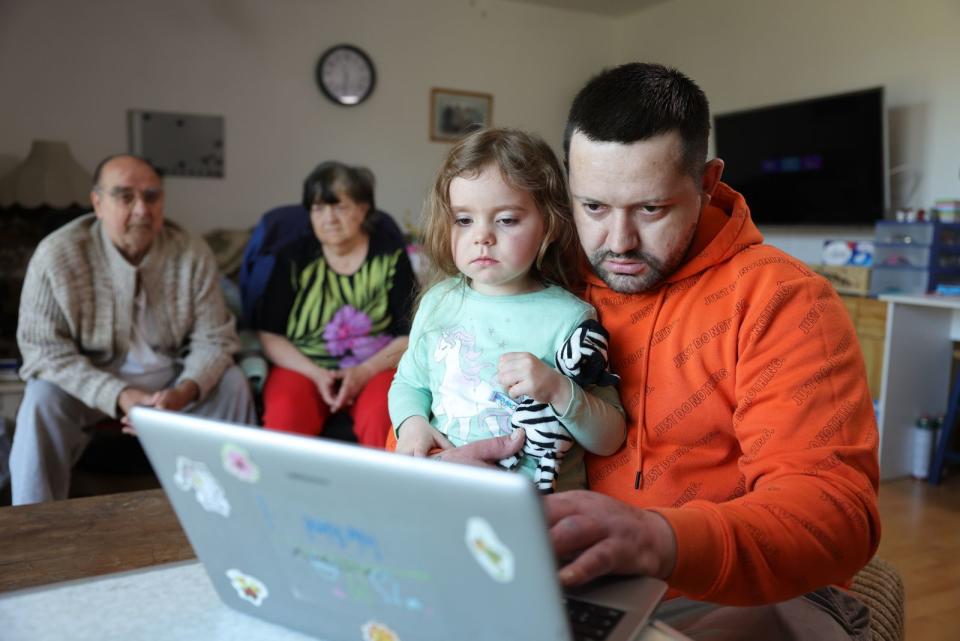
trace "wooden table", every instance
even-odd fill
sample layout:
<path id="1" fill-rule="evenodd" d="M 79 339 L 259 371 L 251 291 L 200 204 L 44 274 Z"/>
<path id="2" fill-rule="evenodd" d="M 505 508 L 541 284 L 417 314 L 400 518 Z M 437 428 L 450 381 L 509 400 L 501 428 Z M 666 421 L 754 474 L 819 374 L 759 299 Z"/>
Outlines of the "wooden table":
<path id="1" fill-rule="evenodd" d="M 194 559 L 195 555 L 163 491 L 156 489 L 14 507 L 0 508 L 0 592 L 22 589 L 46 584 L 137 569 L 159 564 Z"/>
<path id="2" fill-rule="evenodd" d="M 14 507 L 0 508 L 0 592 L 23 589 L 53 583 L 138 569 L 160 564 L 194 559 L 195 555 L 163 491 L 156 489 Z M 643 633 L 642 641 L 672 641 L 676 638 L 668 633 L 669 628 L 658 622 Z"/>

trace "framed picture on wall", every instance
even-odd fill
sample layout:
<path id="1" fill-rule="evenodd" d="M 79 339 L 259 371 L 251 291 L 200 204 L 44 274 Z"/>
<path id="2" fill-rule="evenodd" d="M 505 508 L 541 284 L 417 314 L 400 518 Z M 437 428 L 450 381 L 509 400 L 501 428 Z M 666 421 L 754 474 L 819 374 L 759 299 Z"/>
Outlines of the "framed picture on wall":
<path id="1" fill-rule="evenodd" d="M 474 130 L 490 126 L 492 122 L 492 108 L 493 98 L 491 94 L 440 88 L 433 88 L 431 92 L 430 111 L 430 140 L 440 142 L 453 141 Z"/>
<path id="2" fill-rule="evenodd" d="M 224 156 L 225 124 L 223 115 L 203 115 L 132 109 L 128 111 L 129 150 L 132 154 L 145 158 L 164 175 L 209 178 L 224 178 Z"/>

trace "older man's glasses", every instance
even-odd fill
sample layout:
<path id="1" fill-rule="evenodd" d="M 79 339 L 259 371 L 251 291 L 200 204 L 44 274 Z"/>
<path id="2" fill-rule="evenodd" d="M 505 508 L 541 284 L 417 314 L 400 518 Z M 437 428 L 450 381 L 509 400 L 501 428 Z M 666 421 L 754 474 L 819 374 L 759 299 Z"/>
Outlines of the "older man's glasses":
<path id="1" fill-rule="evenodd" d="M 121 187 L 114 187 L 107 190 L 101 187 L 96 187 L 97 191 L 104 192 L 108 195 L 116 202 L 125 206 L 133 206 L 138 197 L 147 205 L 153 205 L 160 201 L 163 196 L 163 189 L 154 189 L 136 190 L 131 188 Z"/>

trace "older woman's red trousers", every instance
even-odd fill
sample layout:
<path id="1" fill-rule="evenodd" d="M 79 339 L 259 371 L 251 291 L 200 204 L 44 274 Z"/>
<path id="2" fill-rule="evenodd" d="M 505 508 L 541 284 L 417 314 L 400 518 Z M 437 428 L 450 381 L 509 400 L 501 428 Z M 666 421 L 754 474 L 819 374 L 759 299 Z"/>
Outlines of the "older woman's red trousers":
<path id="1" fill-rule="evenodd" d="M 298 372 L 274 366 L 270 371 L 263 390 L 264 413 L 263 418 L 264 427 L 268 429 L 291 432 L 308 435 L 320 435 L 331 410 L 321 397 L 313 381 Z M 360 444 L 383 449 L 391 425 L 387 405 L 387 394 L 396 370 L 390 369 L 373 376 L 359 393 L 352 404 L 344 408 L 353 418 L 353 430 Z"/>

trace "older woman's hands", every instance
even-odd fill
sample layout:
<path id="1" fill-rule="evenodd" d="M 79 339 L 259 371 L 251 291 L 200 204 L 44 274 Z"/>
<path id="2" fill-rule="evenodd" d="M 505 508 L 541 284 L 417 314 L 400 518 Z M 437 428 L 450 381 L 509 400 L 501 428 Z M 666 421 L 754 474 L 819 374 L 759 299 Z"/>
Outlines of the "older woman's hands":
<path id="1" fill-rule="evenodd" d="M 340 380 L 340 384 L 338 392 L 330 405 L 331 412 L 336 412 L 348 405 L 352 404 L 356 397 L 367 383 L 375 374 L 371 366 L 365 363 L 356 366 L 342 369 L 334 373 Z"/>
<path id="2" fill-rule="evenodd" d="M 336 398 L 336 393 L 335 389 L 338 378 L 339 372 L 323 368 L 317 367 L 312 371 L 310 377 L 324 402 L 332 408 Z"/>

